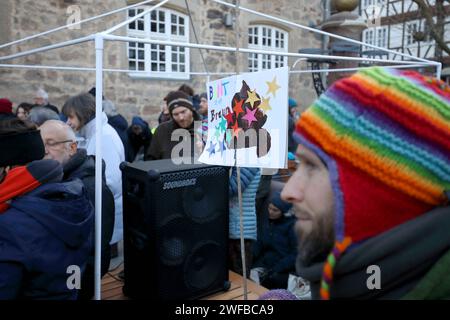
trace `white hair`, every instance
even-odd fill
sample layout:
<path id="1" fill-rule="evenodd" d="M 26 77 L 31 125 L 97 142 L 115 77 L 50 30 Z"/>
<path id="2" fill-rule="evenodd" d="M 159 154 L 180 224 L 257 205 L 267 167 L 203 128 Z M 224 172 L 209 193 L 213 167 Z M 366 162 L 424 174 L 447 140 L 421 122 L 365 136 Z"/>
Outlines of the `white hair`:
<path id="1" fill-rule="evenodd" d="M 55 120 L 51 119 L 46 121 L 40 126 L 42 130 L 42 127 L 52 127 L 58 130 L 62 130 L 65 131 L 66 138 L 75 142 L 77 139 L 75 134 L 72 128 L 64 122 L 60 120 Z"/>
<path id="2" fill-rule="evenodd" d="M 112 117 L 118 115 L 118 113 L 115 106 L 112 101 L 108 100 L 103 100 L 102 104 L 103 110 L 108 117 Z"/>
<path id="3" fill-rule="evenodd" d="M 48 101 L 48 94 L 44 89 L 40 88 L 36 91 L 36 97 L 38 97 L 43 98 L 47 103 Z"/>

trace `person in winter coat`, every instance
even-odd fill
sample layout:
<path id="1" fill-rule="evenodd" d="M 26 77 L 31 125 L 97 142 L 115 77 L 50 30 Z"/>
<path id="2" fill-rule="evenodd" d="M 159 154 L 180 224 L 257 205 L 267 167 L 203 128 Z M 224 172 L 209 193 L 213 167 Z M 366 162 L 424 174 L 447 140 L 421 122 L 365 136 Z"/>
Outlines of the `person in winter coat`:
<path id="1" fill-rule="evenodd" d="M 280 197 L 280 192 L 276 192 L 272 197 L 269 204 L 269 223 L 256 243 L 253 250 L 253 263 L 252 268 L 261 268 L 264 270 L 262 278 L 260 275 L 260 283 L 265 287 L 271 289 L 275 289 L 279 288 L 286 289 L 290 272 L 295 274 L 295 264 L 297 253 L 297 243 L 296 236 L 294 231 L 295 217 L 289 214 L 288 212 L 292 205 L 283 201 Z"/>
<path id="2" fill-rule="evenodd" d="M 308 109 L 300 117 L 294 136 L 299 145 L 296 152 L 300 161 L 299 166 L 282 191 L 282 198 L 292 204 L 297 218 L 296 231 L 300 242 L 296 267 L 297 275 L 310 281 L 312 298 L 333 299 L 450 299 L 450 193 L 450 87 L 440 80 L 409 71 L 376 67 L 364 69 L 347 78 L 337 81 Z"/>
<path id="3" fill-rule="evenodd" d="M 149 127 L 148 123 L 138 116 L 134 116 L 132 120 L 132 125 L 128 128 L 127 132 L 128 140 L 130 143 L 132 154 L 132 158 L 131 162 L 137 160 L 143 160 L 144 156 L 147 152 L 152 140 L 152 134 Z"/>
<path id="4" fill-rule="evenodd" d="M 65 181 L 72 180 L 77 178 L 81 180 L 85 188 L 91 204 L 95 207 L 95 157 L 87 154 L 86 149 L 78 149 L 75 140 L 75 135 L 72 129 L 66 124 L 61 121 L 55 120 L 48 120 L 40 128 L 41 136 L 45 146 L 45 159 L 52 159 L 58 161 L 63 167 L 64 174 L 63 179 Z M 106 184 L 105 173 L 105 165 L 103 160 L 102 203 L 101 270 L 101 276 L 104 276 L 108 270 L 111 257 L 110 246 L 114 225 L 114 197 L 111 191 Z M 88 300 L 92 299 L 94 292 L 94 265 L 95 251 L 92 250 L 86 269 L 83 275 L 78 299 Z"/>
<path id="5" fill-rule="evenodd" d="M 145 160 L 153 160 L 177 158 L 192 158 L 195 156 L 196 148 L 194 142 L 195 138 L 194 122 L 200 120 L 200 117 L 194 109 L 191 101 L 187 95 L 181 91 L 172 91 L 167 95 L 166 99 L 170 115 L 172 119 L 170 121 L 162 123 L 157 129 L 152 139 L 151 144 L 145 157 Z M 185 140 L 190 140 L 185 143 L 172 140 L 172 135 L 175 131 L 180 132 L 182 128 L 186 133 L 186 137 L 182 135 L 181 137 Z M 176 152 L 172 156 L 172 152 L 179 143 L 183 145 L 190 150 L 183 149 L 182 152 Z"/>
<path id="6" fill-rule="evenodd" d="M 250 168 L 240 167 L 242 200 L 243 222 L 243 229 L 245 244 L 245 255 L 247 276 L 250 275 L 249 271 L 252 264 L 252 248 L 254 243 L 257 239 L 257 222 L 255 207 L 255 199 L 260 179 L 260 170 L 256 168 Z M 230 179 L 229 188 L 229 254 L 231 269 L 238 273 L 243 274 L 240 239 L 240 214 L 238 196 L 238 181 L 236 168 L 232 168 Z"/>
<path id="7" fill-rule="evenodd" d="M 92 233 L 94 221 L 94 210 L 86 195 L 82 182 L 78 179 L 62 182 L 63 174 L 62 166 L 56 161 L 50 159 L 38 160 L 43 158 L 45 149 L 40 134 L 32 123 L 17 119 L 0 122 L 0 147 L 2 151 L 0 157 L 0 300 L 11 299 L 49 299 L 60 300 L 77 298 L 77 281 L 71 281 L 69 277 L 79 275 L 84 271 L 89 254 L 92 249 Z"/>
<path id="8" fill-rule="evenodd" d="M 5 120 L 11 119 L 15 118 L 15 116 L 12 112 L 12 103 L 9 99 L 3 98 L 1 98 L 0 101 L 0 121 Z"/>
<path id="9" fill-rule="evenodd" d="M 128 123 L 126 119 L 122 115 L 118 113 L 116 108 L 112 101 L 108 100 L 103 100 L 102 106 L 104 111 L 108 118 L 108 123 L 115 129 L 119 136 L 121 140 L 124 147 L 125 157 L 125 161 L 132 162 L 134 158 L 132 147 L 131 147 L 127 132 L 128 128 Z"/>
<path id="10" fill-rule="evenodd" d="M 106 166 L 105 176 L 107 185 L 113 193 L 114 197 L 115 214 L 114 231 L 111 242 L 111 244 L 115 244 L 122 240 L 123 235 L 122 202 L 122 178 L 119 166 L 125 160 L 124 149 L 122 142 L 116 131 L 107 123 L 107 117 L 105 113 L 100 114 L 102 122 L 102 153 Z M 85 140 L 78 143 L 78 147 L 86 150 L 88 155 L 95 155 L 96 149 L 96 141 L 95 136 L 96 132 L 95 115 L 95 101 L 92 95 L 88 94 L 80 94 L 80 95 L 69 98 L 64 105 L 62 111 L 68 117 L 67 124 Z"/>

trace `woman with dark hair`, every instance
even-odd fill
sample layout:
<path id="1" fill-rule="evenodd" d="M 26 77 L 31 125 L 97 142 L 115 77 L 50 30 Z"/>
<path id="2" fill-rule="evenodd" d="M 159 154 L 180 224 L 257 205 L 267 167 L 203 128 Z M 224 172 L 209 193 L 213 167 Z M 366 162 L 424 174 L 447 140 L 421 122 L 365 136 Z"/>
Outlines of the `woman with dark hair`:
<path id="1" fill-rule="evenodd" d="M 33 107 L 33 105 L 29 103 L 24 102 L 20 104 L 19 105 L 16 110 L 16 117 L 20 119 L 21 120 L 27 120 L 29 116 L 30 112 Z"/>
<path id="2" fill-rule="evenodd" d="M 121 240 L 123 235 L 122 216 L 122 181 L 121 172 L 119 168 L 120 163 L 125 161 L 124 147 L 120 138 L 115 129 L 108 124 L 108 118 L 103 111 L 101 115 L 102 123 L 102 149 L 103 159 L 106 165 L 106 171 L 105 171 L 107 186 L 113 191 L 115 207 L 115 222 L 114 231 L 111 244 L 115 244 Z M 68 99 L 62 108 L 62 112 L 67 118 L 67 124 L 81 137 L 85 140 L 78 143 L 79 148 L 83 148 L 87 150 L 87 155 L 95 155 L 96 151 L 96 142 L 95 135 L 96 131 L 95 116 L 95 100 L 91 94 L 86 93 L 75 96 Z"/>

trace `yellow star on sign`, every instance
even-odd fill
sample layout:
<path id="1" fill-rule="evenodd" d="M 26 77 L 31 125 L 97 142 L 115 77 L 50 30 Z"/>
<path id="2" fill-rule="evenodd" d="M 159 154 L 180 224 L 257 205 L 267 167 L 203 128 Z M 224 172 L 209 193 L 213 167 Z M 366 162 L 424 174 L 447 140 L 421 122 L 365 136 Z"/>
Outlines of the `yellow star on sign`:
<path id="1" fill-rule="evenodd" d="M 263 97 L 262 100 L 261 104 L 259 105 L 259 109 L 260 108 L 266 112 L 273 109 L 271 107 L 269 104 L 270 100 L 270 97 L 267 98 L 267 99 Z"/>
<path id="2" fill-rule="evenodd" d="M 275 98 L 276 94 L 276 91 L 281 88 L 277 83 L 276 81 L 276 77 L 275 76 L 271 82 L 267 81 L 266 82 L 268 86 L 268 90 L 266 94 L 272 93 Z"/>
<path id="3" fill-rule="evenodd" d="M 259 100 L 261 99 L 257 98 L 256 93 L 255 91 L 247 91 L 248 97 L 248 98 L 245 102 L 245 103 L 249 102 L 251 105 L 252 110 L 254 107 L 254 103 L 258 101 L 261 101 Z"/>

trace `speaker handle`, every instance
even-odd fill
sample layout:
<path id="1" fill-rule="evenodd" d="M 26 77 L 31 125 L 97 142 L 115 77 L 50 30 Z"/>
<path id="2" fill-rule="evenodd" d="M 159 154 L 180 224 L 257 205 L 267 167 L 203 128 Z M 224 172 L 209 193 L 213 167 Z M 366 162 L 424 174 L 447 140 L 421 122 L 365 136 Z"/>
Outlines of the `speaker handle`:
<path id="1" fill-rule="evenodd" d="M 147 171 L 147 175 L 151 181 L 156 181 L 160 179 L 160 172 L 156 170 L 152 170 L 154 169 Z"/>
<path id="2" fill-rule="evenodd" d="M 119 167 L 122 172 L 125 168 L 129 163 L 130 162 L 124 161 L 120 163 Z"/>

